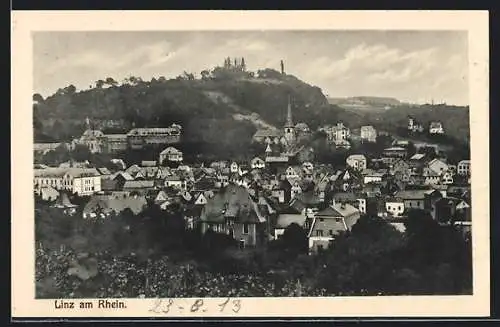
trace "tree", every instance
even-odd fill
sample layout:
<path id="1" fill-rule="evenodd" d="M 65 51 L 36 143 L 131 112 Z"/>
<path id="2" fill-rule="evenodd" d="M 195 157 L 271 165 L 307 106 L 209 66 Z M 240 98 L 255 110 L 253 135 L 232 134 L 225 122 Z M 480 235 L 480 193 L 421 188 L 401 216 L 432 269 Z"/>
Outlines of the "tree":
<path id="1" fill-rule="evenodd" d="M 116 86 L 118 84 L 117 81 L 116 82 L 113 78 L 109 77 L 107 79 L 106 77 L 105 83 L 111 86 Z"/>
<path id="2" fill-rule="evenodd" d="M 281 238 L 284 249 L 290 253 L 294 257 L 300 254 L 304 254 L 308 252 L 308 240 L 307 235 L 305 230 L 296 223 L 293 223 L 286 227 L 284 232 Z"/>
<path id="3" fill-rule="evenodd" d="M 203 70 L 202 72 L 201 70 L 201 74 L 200 72 L 202 80 L 206 81 L 207 80 L 210 78 L 210 72 L 207 70 Z"/>
<path id="4" fill-rule="evenodd" d="M 43 96 L 41 94 L 37 93 L 36 93 L 34 94 L 33 95 L 33 101 L 38 103 L 42 103 L 44 100 Z"/>
<path id="5" fill-rule="evenodd" d="M 87 160 L 91 160 L 91 153 L 89 149 L 86 145 L 80 144 L 76 144 L 72 152 L 71 153 L 71 157 L 75 160 L 79 162 L 82 162 Z"/>
<path id="6" fill-rule="evenodd" d="M 96 88 L 101 89 L 105 83 L 103 80 L 100 80 L 96 81 L 95 86 L 96 84 Z"/>
<path id="7" fill-rule="evenodd" d="M 71 85 L 67 86 L 64 90 L 65 94 L 66 94 L 70 95 L 75 93 L 76 91 L 76 87 L 74 85 Z"/>

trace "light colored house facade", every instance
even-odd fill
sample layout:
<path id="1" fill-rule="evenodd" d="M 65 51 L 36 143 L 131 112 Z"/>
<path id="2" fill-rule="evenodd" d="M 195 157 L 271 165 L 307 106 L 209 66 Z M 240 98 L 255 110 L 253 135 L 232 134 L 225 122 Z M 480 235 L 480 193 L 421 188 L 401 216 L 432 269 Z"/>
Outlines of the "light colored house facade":
<path id="1" fill-rule="evenodd" d="M 360 129 L 360 136 L 362 140 L 362 141 L 369 142 L 376 142 L 377 134 L 377 133 L 376 129 L 372 126 L 368 125 L 369 126 L 362 126 Z"/>
<path id="2" fill-rule="evenodd" d="M 314 253 L 321 249 L 325 249 L 329 247 L 331 240 L 332 242 L 338 233 L 350 230 L 360 217 L 360 211 L 351 205 L 344 203 L 335 203 L 316 214 L 313 219 L 310 230 L 308 234 L 310 252 Z"/>
<path id="3" fill-rule="evenodd" d="M 90 195 L 101 191 L 101 176 L 96 168 L 47 168 L 43 169 L 34 169 L 34 181 L 35 189 L 40 187 L 49 186 L 57 190 L 66 190 L 79 195 Z"/>
<path id="4" fill-rule="evenodd" d="M 176 162 L 182 162 L 183 160 L 183 153 L 177 149 L 173 147 L 168 147 L 162 151 L 159 155 L 159 164 L 163 164 L 165 161 Z"/>
<path id="5" fill-rule="evenodd" d="M 367 159 L 364 155 L 360 154 L 354 154 L 347 157 L 346 162 L 347 166 L 360 171 L 365 170 L 367 167 Z"/>
<path id="6" fill-rule="evenodd" d="M 396 217 L 401 217 L 403 214 L 405 209 L 404 202 L 402 199 L 398 198 L 391 198 L 386 200 L 385 205 L 385 209 L 387 213 L 391 216 Z"/>
<path id="7" fill-rule="evenodd" d="M 460 175 L 465 176 L 469 176 L 471 171 L 471 165 L 470 160 L 461 160 L 457 165 L 457 174 Z"/>
<path id="8" fill-rule="evenodd" d="M 429 128 L 429 133 L 432 134 L 444 134 L 444 129 L 442 123 L 438 121 L 434 121 L 430 123 Z"/>

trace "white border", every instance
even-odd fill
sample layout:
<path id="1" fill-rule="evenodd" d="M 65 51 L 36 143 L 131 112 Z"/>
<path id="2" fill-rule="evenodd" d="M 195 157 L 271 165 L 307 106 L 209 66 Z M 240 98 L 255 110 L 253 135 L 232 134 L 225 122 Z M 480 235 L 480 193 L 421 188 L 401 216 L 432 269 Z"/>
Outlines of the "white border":
<path id="1" fill-rule="evenodd" d="M 489 239 L 489 116 L 488 77 L 489 63 L 488 12 L 484 11 L 263 11 L 104 11 L 64 11 L 24 12 L 12 11 L 12 118 L 11 122 L 12 142 L 12 317 L 82 317 L 86 316 L 113 317 L 123 317 L 152 316 L 148 311 L 154 300 L 127 299 L 127 310 L 106 311 L 97 309 L 85 311 L 54 310 L 53 300 L 34 300 L 34 230 L 32 192 L 32 145 L 33 135 L 31 110 L 32 106 L 32 45 L 30 35 L 31 31 L 105 30 L 109 31 L 188 30 L 411 30 L 466 30 L 469 34 L 469 77 L 470 89 L 471 155 L 474 167 L 472 182 L 473 221 L 474 295 L 468 296 L 335 297 L 329 298 L 246 298 L 239 314 L 222 314 L 216 310 L 210 310 L 202 315 L 209 317 L 417 317 L 488 316 L 490 312 Z M 221 300 L 205 299 L 206 303 L 216 306 Z M 193 314 L 184 313 L 175 317 L 197 317 Z"/>

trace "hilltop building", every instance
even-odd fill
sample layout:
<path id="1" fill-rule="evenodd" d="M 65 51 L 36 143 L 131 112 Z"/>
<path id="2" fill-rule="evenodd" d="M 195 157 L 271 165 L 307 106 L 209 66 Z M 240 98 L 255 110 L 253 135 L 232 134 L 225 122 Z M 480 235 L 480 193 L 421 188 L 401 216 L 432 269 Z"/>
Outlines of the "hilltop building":
<path id="1" fill-rule="evenodd" d="M 444 129 L 442 123 L 438 121 L 434 121 L 430 123 L 429 128 L 429 133 L 432 134 L 444 134 Z"/>
<path id="2" fill-rule="evenodd" d="M 408 131 L 413 132 L 418 132 L 422 133 L 424 130 L 424 128 L 421 123 L 419 123 L 416 119 L 412 117 L 408 117 Z"/>

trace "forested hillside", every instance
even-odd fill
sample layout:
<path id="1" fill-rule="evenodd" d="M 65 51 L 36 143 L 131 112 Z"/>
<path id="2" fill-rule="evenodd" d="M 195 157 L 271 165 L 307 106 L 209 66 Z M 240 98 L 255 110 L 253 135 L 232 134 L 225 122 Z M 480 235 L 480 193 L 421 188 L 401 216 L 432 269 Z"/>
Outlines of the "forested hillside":
<path id="1" fill-rule="evenodd" d="M 313 130 L 324 124 L 335 124 L 339 119 L 352 128 L 367 124 L 375 124 L 378 128 L 389 130 L 406 126 L 407 115 L 413 115 L 424 123 L 433 120 L 442 120 L 446 130 L 456 138 L 463 139 L 468 138 L 468 108 L 439 106 L 397 106 L 382 113 L 358 112 L 330 104 L 320 88 L 310 85 L 291 75 L 283 74 L 270 68 L 248 73 L 244 68 L 218 67 L 202 71 L 199 78 L 188 72 L 174 79 L 161 78 L 144 81 L 136 77 L 131 77 L 120 83 L 110 77 L 96 82 L 95 86 L 87 90 L 79 91 L 72 85 L 60 89 L 54 94 L 44 99 L 38 94 L 33 95 L 35 142 L 67 141 L 82 134 L 86 116 L 105 132 L 123 132 L 133 127 L 167 126 L 173 123 L 180 123 L 184 128 L 183 142 L 197 143 L 202 148 L 217 148 L 227 153 L 250 145 L 252 136 L 258 127 L 268 124 L 281 128 L 285 120 L 288 98 L 290 98 L 295 122 L 306 122 Z M 234 119 L 250 114 L 253 119 Z"/>

